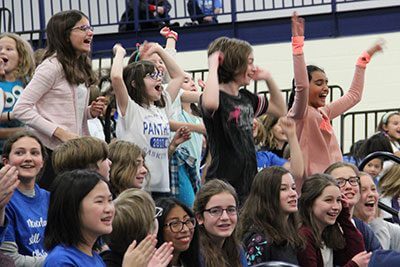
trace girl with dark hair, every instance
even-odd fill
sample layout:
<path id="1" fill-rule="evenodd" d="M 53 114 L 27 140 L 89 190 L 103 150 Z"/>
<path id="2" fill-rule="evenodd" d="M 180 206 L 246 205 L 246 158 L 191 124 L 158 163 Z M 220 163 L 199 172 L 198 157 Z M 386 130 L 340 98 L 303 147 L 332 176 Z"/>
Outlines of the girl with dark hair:
<path id="1" fill-rule="evenodd" d="M 12 257 L 17 266 L 41 266 L 47 253 L 43 242 L 50 196 L 48 192 L 42 189 L 35 183 L 43 167 L 46 157 L 46 150 L 39 139 L 34 134 L 25 131 L 21 131 L 7 139 L 4 145 L 2 159 L 4 165 L 16 166 L 18 173 L 19 184 L 6 207 L 6 216 L 9 223 L 5 233 L 5 237 L 0 249 L 3 253 Z"/>
<path id="2" fill-rule="evenodd" d="M 316 174 L 307 178 L 302 187 L 302 193 L 299 200 L 299 211 L 302 222 L 300 232 L 306 240 L 306 249 L 298 251 L 298 261 L 300 266 L 306 266 L 311 267 L 316 266 L 320 267 L 325 266 L 352 266 L 367 267 L 371 254 L 366 252 L 362 240 L 362 235 L 357 230 L 351 221 L 347 202 L 347 198 L 343 197 L 337 183 L 330 175 L 324 174 Z"/>
<path id="3" fill-rule="evenodd" d="M 103 176 L 95 172 L 87 170 L 75 170 L 64 172 L 57 176 L 52 187 L 50 204 L 48 216 L 48 222 L 45 232 L 45 246 L 50 252 L 43 266 L 105 266 L 105 264 L 96 251 L 100 246 L 99 236 L 108 234 L 112 232 L 112 225 L 115 211 L 111 193 Z M 144 248 L 140 247 L 135 248 L 136 243 L 132 243 L 126 251 L 122 266 L 130 266 L 136 260 L 131 256 Z"/>
<path id="4" fill-rule="evenodd" d="M 50 157 L 53 150 L 56 146 L 68 140 L 84 135 L 89 135 L 87 120 L 100 114 L 104 107 L 104 97 L 100 97 L 89 106 L 89 87 L 95 83 L 96 79 L 89 56 L 93 37 L 93 29 L 87 16 L 78 10 L 70 10 L 57 13 L 51 17 L 47 25 L 47 46 L 43 61 L 37 68 L 31 81 L 22 93 L 14 109 L 15 117 L 28 125 L 38 136 L 42 140 L 48 151 Z M 40 182 L 41 187 L 49 188 L 55 176 L 50 159 Z"/>
<path id="5" fill-rule="evenodd" d="M 282 167 L 271 167 L 262 170 L 254 178 L 250 193 L 241 210 L 241 220 L 238 226 L 238 235 L 243 241 L 249 266 L 263 262 L 274 261 L 280 261 L 289 263 L 298 264 L 297 257 L 297 250 L 304 249 L 305 244 L 303 239 L 298 234 L 299 222 L 297 212 L 297 203 L 298 195 L 296 191 L 296 185 L 292 176 L 289 171 Z"/>
<path id="6" fill-rule="evenodd" d="M 213 179 L 204 184 L 196 196 L 194 204 L 194 212 L 199 225 L 200 243 L 200 254 L 201 266 L 216 266 L 220 267 L 237 266 L 247 266 L 247 262 L 244 253 L 236 236 L 236 226 L 238 219 L 238 198 L 235 190 L 230 184 L 218 179 Z"/>
<path id="7" fill-rule="evenodd" d="M 156 206 L 163 209 L 163 214 L 157 218 L 158 220 L 159 228 L 157 238 L 158 242 L 157 246 L 161 246 L 164 242 L 171 242 L 174 248 L 173 257 L 169 266 L 194 267 L 200 267 L 199 256 L 199 248 L 198 229 L 196 226 L 196 220 L 193 212 L 185 205 L 178 200 L 173 198 L 161 198 L 156 201 Z"/>
<path id="8" fill-rule="evenodd" d="M 386 113 L 382 116 L 381 120 L 378 126 L 378 131 L 385 133 L 391 144 L 394 153 L 400 156 L 400 111 L 393 111 L 395 112 L 390 112 Z"/>
<path id="9" fill-rule="evenodd" d="M 365 69 L 367 64 L 375 53 L 382 50 L 382 43 L 378 42 L 366 51 L 358 58 L 352 84 L 349 90 L 345 95 L 333 102 L 325 105 L 326 98 L 329 92 L 328 81 L 326 74 L 322 69 L 316 66 L 310 66 L 306 67 L 304 59 L 303 49 L 304 41 L 304 20 L 299 18 L 295 12 L 292 18 L 292 43 L 295 81 L 295 90 L 294 102 L 287 116 L 294 118 L 296 122 L 297 134 L 304 158 L 306 175 L 310 175 L 316 173 L 321 172 L 331 164 L 338 161 L 342 161 L 342 153 L 330 122 L 332 120 L 354 106 L 361 100 L 364 84 Z"/>
<path id="10" fill-rule="evenodd" d="M 57 176 L 52 187 L 48 217 L 48 221 L 45 232 L 45 246 L 50 252 L 43 266 L 62 266 L 66 265 L 81 266 L 105 266 L 99 255 L 93 249 L 99 248 L 98 239 L 101 235 L 109 234 L 112 230 L 112 221 L 114 217 L 114 206 L 112 200 L 112 196 L 103 177 L 98 173 L 86 170 L 75 170 L 64 172 Z"/>
<path id="11" fill-rule="evenodd" d="M 164 62 L 171 79 L 166 90 L 163 90 L 162 83 L 163 73 L 159 71 L 153 63 L 149 61 L 140 61 L 132 63 L 123 68 L 123 59 L 126 53 L 125 49 L 117 43 L 114 47 L 115 56 L 111 71 L 111 79 L 116 99 L 119 118 L 117 126 L 117 137 L 123 140 L 133 142 L 146 152 L 146 162 L 151 178 L 148 188 L 156 198 L 169 195 L 170 189 L 168 163 L 169 154 L 175 149 L 177 145 L 191 137 L 188 129 L 180 128 L 175 135 L 173 140 L 169 143 L 170 131 L 168 119 L 168 115 L 171 110 L 171 103 L 175 100 L 179 89 L 184 80 L 184 72 L 177 64 L 173 58 L 159 45 L 155 43 L 144 43 L 140 49 L 143 53 L 152 54 L 158 54 Z"/>

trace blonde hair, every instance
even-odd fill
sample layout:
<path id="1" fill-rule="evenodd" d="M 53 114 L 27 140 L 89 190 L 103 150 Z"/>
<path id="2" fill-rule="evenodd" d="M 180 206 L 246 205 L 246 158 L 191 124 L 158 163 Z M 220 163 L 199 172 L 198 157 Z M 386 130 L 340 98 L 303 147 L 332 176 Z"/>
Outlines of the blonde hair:
<path id="1" fill-rule="evenodd" d="M 132 181 L 136 174 L 138 166 L 137 165 L 137 157 L 142 156 L 145 160 L 145 154 L 142 149 L 135 144 L 130 142 L 121 140 L 117 140 L 109 144 L 109 158 L 112 163 L 110 170 L 110 181 L 113 192 L 116 195 L 120 194 L 124 190 L 132 187 Z M 149 182 L 149 173 L 146 177 L 147 185 Z"/>
<path id="2" fill-rule="evenodd" d="M 391 197 L 398 196 L 400 193 L 400 164 L 394 164 L 381 178 L 378 183 L 378 186 L 383 197 Z"/>
<path id="3" fill-rule="evenodd" d="M 13 33 L 4 33 L 0 35 L 0 39 L 7 37 L 13 39 L 16 43 L 16 48 L 18 53 L 19 61 L 17 67 L 15 71 L 15 78 L 22 80 L 25 86 L 31 79 L 36 66 L 35 65 L 34 53 L 32 47 L 28 42 L 18 35 Z"/>
<path id="4" fill-rule="evenodd" d="M 132 188 L 124 191 L 116 198 L 114 203 L 115 207 L 115 216 L 112 225 L 113 231 L 106 237 L 108 242 L 107 243 L 112 251 L 114 251 L 123 255 L 128 247 L 133 242 L 131 241 L 136 240 L 138 245 L 154 228 L 155 205 L 153 200 L 147 192 L 139 189 Z"/>

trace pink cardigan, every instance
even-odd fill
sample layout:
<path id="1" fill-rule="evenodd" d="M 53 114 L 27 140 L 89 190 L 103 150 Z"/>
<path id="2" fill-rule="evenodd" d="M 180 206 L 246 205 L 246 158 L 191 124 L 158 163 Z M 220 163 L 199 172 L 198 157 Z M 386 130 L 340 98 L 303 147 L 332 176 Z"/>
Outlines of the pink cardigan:
<path id="1" fill-rule="evenodd" d="M 14 108 L 13 113 L 16 118 L 28 125 L 31 129 L 40 139 L 46 147 L 53 150 L 61 141 L 53 135 L 54 131 L 59 127 L 77 134 L 89 135 L 87 121 L 91 116 L 89 107 L 86 108 L 82 123 L 78 121 L 77 111 L 76 108 L 77 96 L 76 92 L 78 85 L 72 85 L 65 79 L 65 75 L 62 66 L 59 62 L 56 57 L 50 57 L 43 61 L 37 68 L 31 82 L 27 85 Z M 87 92 L 85 96 L 85 103 L 89 103 L 89 93 Z"/>
<path id="2" fill-rule="evenodd" d="M 316 173 L 322 172 L 331 164 L 342 160 L 342 153 L 335 135 L 333 129 L 330 130 L 325 127 L 320 127 L 323 122 L 323 118 L 328 121 L 333 119 L 350 109 L 361 100 L 364 84 L 365 67 L 357 66 L 356 67 L 352 83 L 349 91 L 340 98 L 322 107 L 317 109 L 308 105 L 309 91 L 309 85 L 306 67 L 304 60 L 304 54 L 299 55 L 293 55 L 296 85 L 296 91 L 294 103 L 288 114 L 288 116 L 293 118 L 296 122 L 296 130 L 300 145 L 303 154 L 305 166 L 305 172 L 307 176 Z"/>

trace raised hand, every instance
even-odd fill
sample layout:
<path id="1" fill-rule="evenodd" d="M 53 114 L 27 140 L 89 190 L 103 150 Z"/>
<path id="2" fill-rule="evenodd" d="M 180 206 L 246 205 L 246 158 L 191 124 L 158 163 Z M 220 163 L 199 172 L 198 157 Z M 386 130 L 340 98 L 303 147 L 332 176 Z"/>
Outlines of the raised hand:
<path id="1" fill-rule="evenodd" d="M 147 266 L 148 267 L 164 267 L 168 266 L 168 265 L 172 259 L 173 255 L 172 256 L 173 249 L 172 242 L 166 242 L 158 248 L 151 259 Z"/>
<path id="2" fill-rule="evenodd" d="M 291 20 L 291 24 L 292 34 L 293 38 L 295 36 L 304 36 L 304 28 L 305 28 L 304 24 L 304 20 L 303 18 L 298 16 L 297 12 L 293 12 Z"/>
<path id="3" fill-rule="evenodd" d="M 198 84 L 202 90 L 204 90 L 206 85 L 205 86 L 205 82 L 201 79 L 198 79 Z"/>
<path id="4" fill-rule="evenodd" d="M 367 52 L 371 57 L 377 52 L 383 51 L 384 47 L 385 49 L 385 45 L 386 41 L 385 40 L 381 38 L 382 39 L 378 39 L 367 51 Z"/>
<path id="5" fill-rule="evenodd" d="M 146 58 L 153 54 L 154 53 L 158 53 L 159 49 L 163 50 L 162 49 L 162 48 L 158 43 L 150 42 L 145 41 L 139 48 L 140 56 L 142 58 Z"/>
<path id="6" fill-rule="evenodd" d="M 125 252 L 123 260 L 122 267 L 138 267 L 147 266 L 156 250 L 155 248 L 157 241 L 155 235 L 149 235 L 140 242 L 138 246 L 136 246 L 136 240 L 134 240 Z"/>
<path id="7" fill-rule="evenodd" d="M 17 187 L 19 185 L 18 172 L 15 166 L 7 165 L 6 165 L 0 169 L 0 209 L 3 209 L 8 203 L 13 194 L 14 191 Z"/>
<path id="8" fill-rule="evenodd" d="M 125 57 L 126 53 L 126 51 L 120 43 L 116 43 L 113 47 L 113 54 L 116 55 L 117 51 L 121 51 Z"/>
<path id="9" fill-rule="evenodd" d="M 261 80 L 267 80 L 271 78 L 271 75 L 269 71 L 263 68 L 256 66 L 256 68 L 253 75 L 252 74 L 252 79 L 256 81 Z"/>
<path id="10" fill-rule="evenodd" d="M 296 136 L 296 128 L 295 121 L 292 119 L 285 116 L 279 119 L 279 124 L 286 135 L 287 136 Z"/>
<path id="11" fill-rule="evenodd" d="M 224 56 L 222 52 L 221 51 L 217 51 L 208 56 L 208 62 L 209 68 L 218 66 L 222 64 L 224 59 Z"/>

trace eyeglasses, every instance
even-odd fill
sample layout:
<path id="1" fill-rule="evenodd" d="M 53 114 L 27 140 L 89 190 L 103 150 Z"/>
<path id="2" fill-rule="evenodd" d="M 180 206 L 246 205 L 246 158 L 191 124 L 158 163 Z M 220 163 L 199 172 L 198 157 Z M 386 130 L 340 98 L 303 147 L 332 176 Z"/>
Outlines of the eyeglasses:
<path id="1" fill-rule="evenodd" d="M 336 179 L 337 185 L 341 188 L 345 186 L 346 182 L 347 182 L 352 186 L 358 186 L 360 181 L 358 176 L 352 176 L 354 177 L 344 178 L 340 177 Z"/>
<path id="2" fill-rule="evenodd" d="M 77 29 L 83 32 L 94 31 L 94 28 L 92 26 L 88 25 L 80 25 L 82 26 L 77 26 L 72 28 L 71 30 L 75 30 Z"/>
<path id="3" fill-rule="evenodd" d="M 155 213 L 154 219 L 158 218 L 159 217 L 163 214 L 163 208 L 159 207 L 155 207 L 156 212 Z"/>
<path id="4" fill-rule="evenodd" d="M 189 220 L 183 221 L 178 220 L 170 222 L 166 224 L 164 224 L 164 226 L 168 226 L 173 233 L 178 233 L 182 231 L 184 225 L 185 225 L 191 230 L 195 228 L 196 224 L 196 219 L 194 218 L 190 218 Z"/>
<path id="5" fill-rule="evenodd" d="M 163 77 L 163 72 L 155 71 L 151 73 L 147 73 L 146 76 L 147 77 L 149 77 L 154 80 L 157 80 Z"/>
<path id="6" fill-rule="evenodd" d="M 211 216 L 215 217 L 219 217 L 222 216 L 223 212 L 226 211 L 226 213 L 230 216 L 236 215 L 237 213 L 237 207 L 233 206 L 230 206 L 225 209 L 224 209 L 220 207 L 213 207 L 209 209 L 205 209 L 204 212 L 208 212 Z"/>

